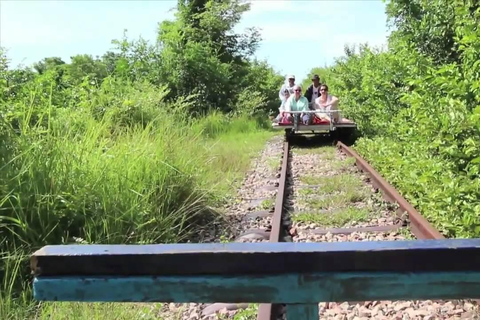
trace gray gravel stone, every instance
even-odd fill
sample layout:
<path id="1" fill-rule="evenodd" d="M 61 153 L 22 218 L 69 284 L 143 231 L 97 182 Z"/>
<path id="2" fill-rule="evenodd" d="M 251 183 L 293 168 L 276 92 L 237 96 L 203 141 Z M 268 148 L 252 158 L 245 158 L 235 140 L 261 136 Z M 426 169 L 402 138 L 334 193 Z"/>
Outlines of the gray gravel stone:
<path id="1" fill-rule="evenodd" d="M 283 137 L 277 136 L 270 141 L 260 155 L 253 162 L 252 168 L 247 174 L 236 196 L 225 207 L 225 220 L 216 230 L 208 230 L 209 237 L 205 237 L 202 242 L 238 241 L 245 242 L 269 241 L 266 237 L 253 233 L 242 236 L 246 231 L 254 229 L 268 230 L 271 226 L 271 216 L 265 216 L 252 219 L 245 219 L 248 214 L 266 209 L 252 206 L 250 199 L 269 198 L 274 199 L 277 190 L 272 188 L 278 186 L 279 180 L 280 161 L 283 153 Z M 321 190 L 322 177 L 331 177 L 338 174 L 352 174 L 364 181 L 363 187 L 369 196 L 352 205 L 356 208 L 370 209 L 374 208 L 376 213 L 372 218 L 365 221 L 348 221 L 339 227 L 345 228 L 350 227 L 382 226 L 395 224 L 399 221 L 394 212 L 394 207 L 386 205 L 378 194 L 374 194 L 375 188 L 368 183 L 368 178 L 354 166 L 341 165 L 348 158 L 339 152 L 324 147 L 325 152 L 306 153 L 292 150 L 291 173 L 289 182 L 291 187 L 286 190 L 291 190 L 287 204 L 295 210 L 312 210 L 307 206 L 301 205 L 298 199 L 320 199 L 324 196 Z M 464 319 L 480 319 L 477 305 L 470 301 L 427 301 L 378 301 L 326 303 L 319 303 L 319 318 L 333 320 L 397 319 L 403 320 Z M 293 222 L 291 231 L 293 242 L 375 241 L 402 240 L 410 236 L 408 230 L 377 233 L 356 232 L 349 234 L 330 234 L 316 235 L 309 232 L 316 229 L 326 229 L 326 227 L 314 222 Z M 235 314 L 247 305 L 223 304 L 171 304 L 165 305 L 160 315 L 163 319 L 234 319 Z M 309 176 L 318 178 L 319 185 L 311 189 L 316 191 L 309 195 L 301 195 L 300 191 L 305 185 L 299 178 Z M 268 165 L 273 158 L 279 161 L 277 166 Z M 329 208 L 328 212 L 334 210 L 339 208 Z M 284 314 L 280 319 L 286 319 Z M 250 318 L 242 320 L 255 320 Z"/>
<path id="2" fill-rule="evenodd" d="M 431 319 L 478 319 L 478 307 L 470 301 L 372 301 L 352 303 L 319 303 L 319 318 L 324 319 L 347 319 L 351 320 L 370 319 L 426 320 Z M 325 229 L 325 227 L 314 223 L 305 223 L 294 223 L 294 227 L 297 231 L 297 235 L 293 237 L 293 242 L 325 242 L 348 241 L 384 241 L 405 240 L 409 231 L 403 233 L 396 231 L 377 233 L 370 233 L 356 232 L 349 234 L 334 234 L 317 235 L 307 232 L 313 229 L 320 228 Z M 308 175 L 315 175 L 315 177 L 330 176 L 346 173 L 353 174 L 366 181 L 365 175 L 357 171 L 355 167 L 336 169 L 332 162 L 324 159 L 321 154 L 295 155 L 292 162 L 293 180 L 294 185 L 301 184 L 300 177 Z M 389 210 L 382 207 L 382 201 L 378 199 L 367 199 L 361 203 L 356 203 L 355 206 L 365 208 L 378 206 L 380 210 L 380 216 L 361 222 L 350 221 L 340 227 L 356 227 L 393 225 L 399 221 L 393 210 Z M 364 181 L 365 188 L 374 191 L 373 187 Z M 298 188 L 294 188 L 295 192 L 293 197 L 298 197 Z M 341 158 L 337 150 L 337 157 L 333 162 L 346 157 Z M 312 170 L 312 163 L 321 165 Z M 321 193 L 321 187 L 315 190 Z"/>

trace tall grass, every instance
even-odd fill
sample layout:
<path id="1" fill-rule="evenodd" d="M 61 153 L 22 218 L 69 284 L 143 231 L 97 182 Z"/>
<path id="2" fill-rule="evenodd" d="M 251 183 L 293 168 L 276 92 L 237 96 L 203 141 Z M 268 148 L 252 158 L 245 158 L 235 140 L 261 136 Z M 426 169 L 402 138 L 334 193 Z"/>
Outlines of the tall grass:
<path id="1" fill-rule="evenodd" d="M 27 257 L 33 251 L 46 244 L 87 243 L 163 243 L 184 241 L 201 226 L 218 216 L 216 208 L 235 188 L 247 167 L 253 152 L 257 152 L 272 133 L 264 130 L 264 125 L 245 117 L 231 119 L 216 113 L 194 121 L 182 112 L 189 101 L 164 102 L 165 89 L 145 84 L 135 84 L 130 86 L 107 79 L 100 88 L 91 88 L 71 95 L 71 108 L 65 109 L 52 106 L 41 85 L 27 88 L 33 92 L 28 99 L 14 101 L 14 108 L 2 105 L 0 132 L 4 145 L 0 149 L 0 237 L 4 240 L 0 244 L 3 254 L 0 261 L 0 319 L 16 318 L 23 319 L 34 310 L 30 300 Z"/>

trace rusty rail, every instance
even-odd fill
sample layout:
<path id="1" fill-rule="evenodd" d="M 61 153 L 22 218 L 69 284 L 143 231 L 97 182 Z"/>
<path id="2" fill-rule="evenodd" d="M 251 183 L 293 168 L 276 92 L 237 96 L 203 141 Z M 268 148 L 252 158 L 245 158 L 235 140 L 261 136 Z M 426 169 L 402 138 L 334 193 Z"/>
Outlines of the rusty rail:
<path id="1" fill-rule="evenodd" d="M 398 214 L 402 216 L 405 211 L 408 214 L 411 230 L 417 239 L 444 239 L 445 237 L 437 230 L 404 198 L 399 194 L 397 190 L 384 179 L 381 176 L 376 170 L 372 167 L 359 155 L 353 150 L 341 142 L 337 142 L 337 147 L 347 155 L 356 159 L 356 165 L 370 176 L 372 184 L 382 192 L 383 196 L 386 200 L 399 205 Z"/>
<path id="2" fill-rule="evenodd" d="M 380 190 L 384 198 L 388 201 L 399 205 L 397 213 L 400 217 L 407 213 L 410 221 L 410 229 L 417 239 L 444 239 L 444 236 L 437 230 L 404 198 L 399 193 L 395 188 L 391 185 L 371 166 L 359 155 L 353 150 L 341 142 L 337 142 L 337 148 L 347 155 L 354 158 L 357 166 L 363 171 L 368 174 L 374 187 Z M 286 190 L 288 167 L 289 152 L 290 148 L 288 141 L 285 141 L 278 191 L 276 196 L 275 209 L 272 218 L 272 227 L 269 238 L 269 242 L 278 242 L 282 241 L 282 220 Z M 257 320 L 274 320 L 279 317 L 281 310 L 281 305 L 275 304 L 260 304 L 258 311 Z M 395 229 L 401 227 L 401 225 L 394 225 Z M 357 230 L 352 227 L 352 232 Z"/>
<path id="3" fill-rule="evenodd" d="M 370 176 L 372 184 L 381 191 L 385 200 L 399 204 L 398 214 L 409 213 L 411 232 L 419 239 L 438 239 L 434 241 L 400 242 L 395 240 L 382 245 L 378 241 L 336 244 L 306 244 L 300 245 L 285 243 L 284 235 L 288 234 L 283 222 L 283 217 L 287 186 L 290 146 L 285 142 L 278 188 L 269 239 L 270 244 L 264 243 L 254 247 L 249 244 L 195 244 L 196 250 L 181 244 L 154 246 L 46 246 L 32 256 L 32 270 L 35 274 L 34 287 L 35 298 L 42 301 L 153 302 L 224 302 L 229 301 L 237 303 L 261 302 L 257 316 L 257 320 L 276 320 L 286 302 L 288 316 L 304 319 L 317 319 L 319 301 L 345 301 L 468 298 L 478 298 L 480 294 L 480 264 L 474 253 L 479 250 L 478 239 L 468 240 L 447 240 L 424 218 L 374 169 L 354 151 L 339 141 L 336 146 L 347 155 L 355 158 L 357 166 Z M 370 231 L 378 231 L 402 227 L 400 222 L 393 226 L 381 226 L 362 228 Z M 344 229 L 338 228 L 319 232 L 348 232 L 360 228 Z M 364 288 L 364 290 L 335 290 L 339 287 L 346 288 Z M 377 275 L 390 272 L 387 278 L 383 279 Z M 391 290 L 409 285 L 408 290 Z M 414 282 L 409 282 L 412 275 L 416 277 Z M 330 273 L 327 280 L 324 272 Z M 171 295 L 176 290 L 182 293 Z M 259 279 L 265 280 L 259 285 Z"/>
<path id="4" fill-rule="evenodd" d="M 272 218 L 272 228 L 270 233 L 269 242 L 280 242 L 282 234 L 282 220 L 286 191 L 286 187 L 288 168 L 289 148 L 289 141 L 284 141 L 284 148 L 281 171 L 280 174 L 278 190 L 275 203 L 275 209 Z M 257 320 L 275 320 L 278 316 L 282 305 L 275 304 L 260 304 L 258 309 Z"/>

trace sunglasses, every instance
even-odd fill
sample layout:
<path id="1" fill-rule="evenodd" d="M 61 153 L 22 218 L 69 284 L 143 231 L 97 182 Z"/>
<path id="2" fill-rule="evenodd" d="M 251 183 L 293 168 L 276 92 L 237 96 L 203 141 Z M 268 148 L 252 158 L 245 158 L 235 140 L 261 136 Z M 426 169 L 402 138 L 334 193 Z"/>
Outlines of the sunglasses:
<path id="1" fill-rule="evenodd" d="M 301 92 L 301 90 L 293 90 L 296 92 Z"/>

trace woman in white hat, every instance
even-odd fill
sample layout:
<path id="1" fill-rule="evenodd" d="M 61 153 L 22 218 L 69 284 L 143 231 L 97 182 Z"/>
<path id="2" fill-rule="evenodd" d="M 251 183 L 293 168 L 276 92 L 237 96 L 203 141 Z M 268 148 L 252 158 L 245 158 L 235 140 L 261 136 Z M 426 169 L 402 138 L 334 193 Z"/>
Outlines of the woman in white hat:
<path id="1" fill-rule="evenodd" d="M 282 105 L 286 98 L 284 93 L 286 89 L 287 90 L 289 91 L 290 95 L 293 94 L 293 88 L 295 84 L 295 76 L 293 75 L 288 75 L 285 80 L 285 82 L 282 86 L 279 92 L 279 97 L 281 101 Z"/>

